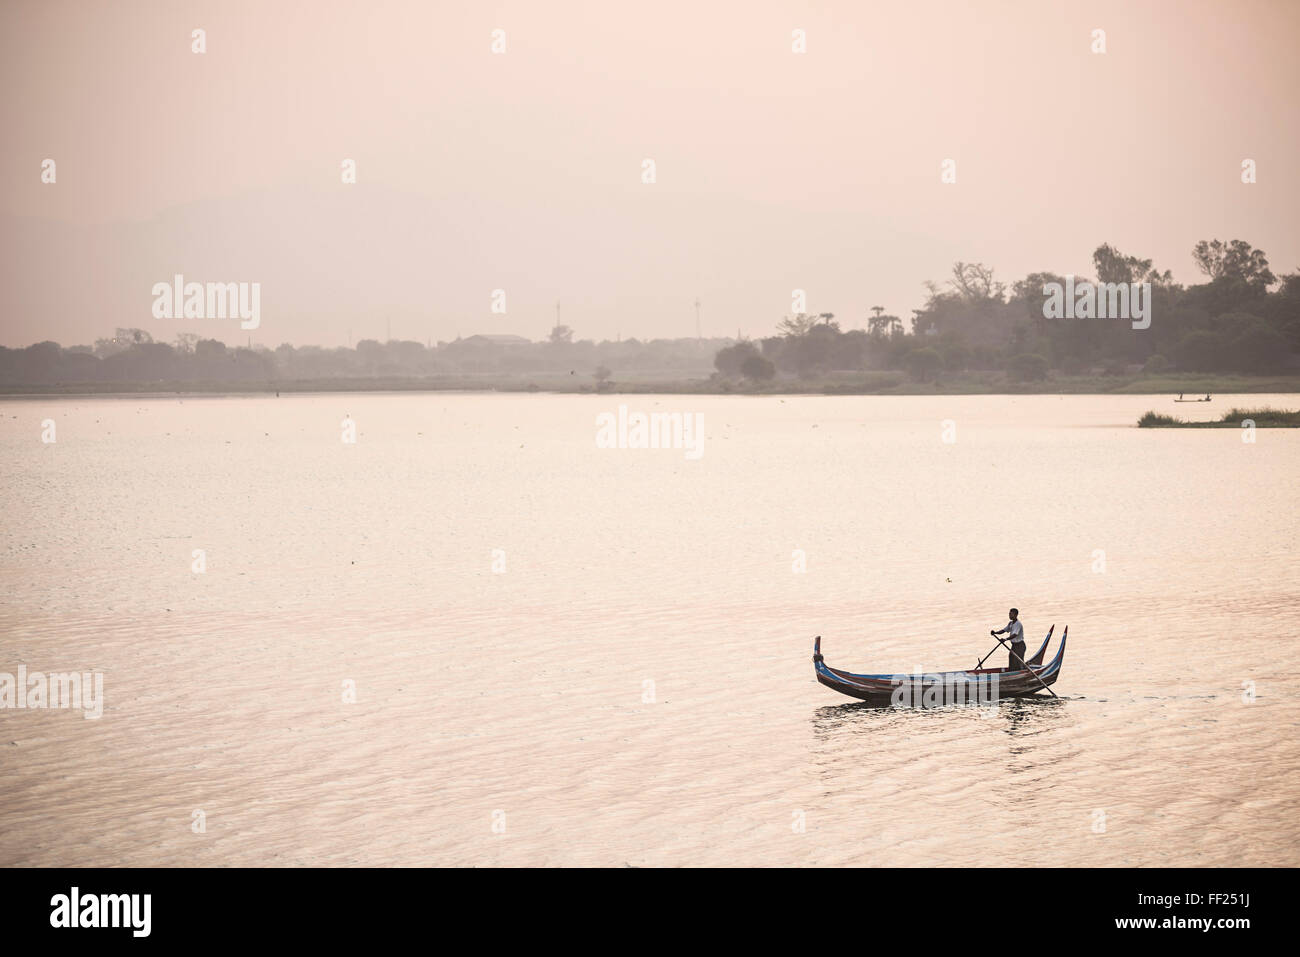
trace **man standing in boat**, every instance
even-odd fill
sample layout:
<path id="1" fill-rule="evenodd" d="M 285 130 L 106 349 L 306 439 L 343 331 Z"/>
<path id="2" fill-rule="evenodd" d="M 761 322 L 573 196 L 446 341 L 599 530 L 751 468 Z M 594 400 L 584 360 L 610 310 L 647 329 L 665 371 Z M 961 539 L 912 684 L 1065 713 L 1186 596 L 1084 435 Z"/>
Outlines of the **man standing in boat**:
<path id="1" fill-rule="evenodd" d="M 1009 611 L 1009 623 L 1002 629 L 990 632 L 991 636 L 996 637 L 1006 633 L 1011 640 L 1011 648 L 1008 667 L 1008 671 L 1022 670 L 1028 667 L 1025 663 L 1025 646 L 1023 626 L 1018 619 L 1018 609 L 1012 607 Z"/>

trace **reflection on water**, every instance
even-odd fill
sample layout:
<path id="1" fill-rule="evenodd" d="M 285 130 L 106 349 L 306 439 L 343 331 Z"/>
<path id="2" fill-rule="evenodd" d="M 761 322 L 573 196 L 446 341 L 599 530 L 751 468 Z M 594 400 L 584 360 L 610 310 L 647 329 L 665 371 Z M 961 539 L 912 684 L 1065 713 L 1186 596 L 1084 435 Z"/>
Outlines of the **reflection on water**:
<path id="1" fill-rule="evenodd" d="M 1068 744 L 1076 730 L 1067 699 L 1007 699 L 993 706 L 955 705 L 929 709 L 883 708 L 854 703 L 816 708 L 812 720 L 815 744 L 811 756 L 826 804 L 848 803 L 881 825 L 875 842 L 866 843 L 858 864 L 922 864 L 931 860 L 933 852 L 926 849 L 938 836 L 929 821 L 941 817 L 967 836 L 946 851 L 952 862 L 980 863 L 982 855 L 996 855 L 991 845 L 1011 826 L 1025 841 L 1048 837 L 1029 821 L 1033 816 L 1059 809 L 1061 791 L 1085 754 Z M 960 824 L 958 811 L 968 819 Z M 1000 863 L 991 857 L 984 863 Z"/>
<path id="2" fill-rule="evenodd" d="M 1065 705 L 1069 697 L 1050 698 L 1044 695 L 1009 698 L 987 705 L 970 704 L 956 705 L 950 704 L 932 708 L 883 706 L 857 701 L 817 708 L 813 715 L 813 731 L 820 738 L 843 727 L 847 733 L 868 732 L 878 725 L 872 723 L 896 716 L 901 720 L 965 720 L 973 716 L 982 721 L 1000 721 L 1008 733 L 1015 733 L 1019 728 L 1039 725 L 1046 715 Z"/>

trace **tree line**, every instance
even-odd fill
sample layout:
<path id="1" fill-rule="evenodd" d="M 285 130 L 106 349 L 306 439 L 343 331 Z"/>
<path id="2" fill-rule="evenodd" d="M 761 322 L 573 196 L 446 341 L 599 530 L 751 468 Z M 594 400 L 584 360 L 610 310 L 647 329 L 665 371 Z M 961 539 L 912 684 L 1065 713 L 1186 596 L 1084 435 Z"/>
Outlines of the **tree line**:
<path id="1" fill-rule="evenodd" d="M 268 384 L 291 381 L 530 374 L 534 373 L 575 374 L 598 386 L 608 382 L 615 368 L 625 373 L 705 375 L 717 350 L 734 339 L 671 339 L 603 341 L 575 340 L 568 326 L 557 326 L 546 341 L 535 342 L 515 336 L 478 335 L 430 345 L 416 341 L 363 339 L 351 348 L 281 345 L 273 350 L 259 345 L 231 348 L 221 341 L 182 332 L 171 343 L 156 341 L 148 330 L 124 327 L 90 345 L 63 347 L 52 340 L 17 349 L 0 347 L 0 386 L 129 386 L 180 384 Z"/>
<path id="2" fill-rule="evenodd" d="M 1191 253 L 1206 281 L 1184 287 L 1146 260 L 1102 244 L 1092 254 L 1097 283 L 1150 283 L 1152 322 L 1145 330 L 1116 319 L 1051 319 L 1044 317 L 1045 283 L 1066 284 L 1065 275 L 1037 271 L 1010 285 L 996 279 L 992 269 L 980 263 L 955 263 L 948 281 L 926 283 L 927 298 L 907 323 L 877 305 L 862 320 L 865 328 L 844 330 L 833 312 L 783 317 L 772 336 L 756 339 L 575 340 L 572 328 L 558 324 L 544 342 L 486 333 L 429 345 L 417 341 L 364 339 L 348 349 L 290 345 L 234 347 L 187 332 L 163 343 L 141 328 L 122 328 L 90 345 L 63 347 L 52 340 L 17 349 L 0 347 L 0 387 L 47 386 L 166 386 L 171 383 L 273 385 L 277 382 L 570 373 L 588 379 L 599 390 L 613 389 L 618 375 L 701 376 L 711 370 L 720 384 L 769 381 L 779 376 L 808 379 L 836 372 L 899 370 L 924 383 L 968 371 L 996 371 L 1017 382 L 1040 380 L 1052 374 L 1196 372 L 1277 374 L 1300 365 L 1300 272 L 1275 277 L 1263 252 L 1240 240 L 1198 242 Z"/>
<path id="3" fill-rule="evenodd" d="M 1300 363 L 1300 271 L 1276 279 L 1263 252 L 1240 240 L 1197 242 L 1192 255 L 1206 282 L 1185 286 L 1173 282 L 1169 271 L 1153 268 L 1152 260 L 1124 254 L 1107 243 L 1094 250 L 1095 283 L 1150 283 L 1152 322 L 1148 329 L 1135 329 L 1126 321 L 1111 319 L 1045 319 L 1045 283 L 1066 284 L 1066 276 L 1039 271 L 1009 285 L 997 280 L 992 269 L 980 263 L 956 263 L 946 283 L 928 282 L 924 307 L 913 310 L 909 331 L 900 318 L 874 306 L 864 329 L 843 330 L 833 313 L 800 314 L 783 318 L 774 336 L 737 342 L 718 351 L 714 362 L 719 376 L 763 382 L 782 374 L 807 378 L 838 371 L 900 370 L 923 382 L 966 371 L 1003 371 L 1012 382 L 1044 379 L 1054 370 L 1063 374 L 1154 372 L 1280 373 Z"/>

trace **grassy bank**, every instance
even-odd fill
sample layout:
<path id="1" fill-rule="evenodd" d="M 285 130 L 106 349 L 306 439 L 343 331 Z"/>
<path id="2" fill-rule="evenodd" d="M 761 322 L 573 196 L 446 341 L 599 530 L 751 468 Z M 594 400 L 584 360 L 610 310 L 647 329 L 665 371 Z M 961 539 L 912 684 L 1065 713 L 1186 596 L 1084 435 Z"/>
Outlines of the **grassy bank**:
<path id="1" fill-rule="evenodd" d="M 1220 420 L 1191 422 L 1151 411 L 1143 415 L 1137 425 L 1142 428 L 1241 428 L 1244 420 L 1251 420 L 1257 428 L 1300 428 L 1300 411 L 1275 410 L 1270 408 L 1250 409 L 1242 409 L 1234 408 L 1223 415 Z"/>
<path id="2" fill-rule="evenodd" d="M 1062 394 L 1149 394 L 1300 393 L 1300 375 L 1276 376 L 1221 375 L 1053 375 L 1035 382 L 1014 382 L 1001 372 L 966 372 L 947 375 L 933 382 L 919 382 L 898 371 L 829 373 L 811 378 L 779 378 L 766 382 L 716 379 L 704 373 L 679 377 L 676 373 L 621 373 L 599 387 L 590 376 L 566 373 L 501 373 L 455 374 L 411 377 L 368 377 L 236 382 L 211 381 L 88 382 L 47 385 L 0 385 L 0 395 L 147 394 L 210 394 L 336 392 L 437 391 L 531 392 L 632 394 L 861 395 Z"/>

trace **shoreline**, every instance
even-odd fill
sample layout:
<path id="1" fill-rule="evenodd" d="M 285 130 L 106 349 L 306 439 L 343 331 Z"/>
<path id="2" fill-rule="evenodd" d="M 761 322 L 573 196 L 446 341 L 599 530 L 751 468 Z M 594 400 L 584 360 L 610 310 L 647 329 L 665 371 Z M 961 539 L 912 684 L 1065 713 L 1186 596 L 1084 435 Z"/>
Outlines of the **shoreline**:
<path id="1" fill-rule="evenodd" d="M 1300 394 L 1300 374 L 1283 376 L 1213 375 L 1191 376 L 1156 375 L 1110 376 L 1095 375 L 1059 376 L 1032 383 L 1010 383 L 1002 373 L 966 373 L 941 382 L 913 382 L 896 373 L 875 372 L 824 376 L 813 380 L 791 379 L 760 383 L 708 378 L 682 379 L 648 376 L 598 384 L 564 375 L 448 376 L 405 378 L 306 379 L 275 382 L 213 382 L 81 383 L 0 386 L 0 399 L 67 397 L 212 396 L 243 395 L 381 393 L 539 393 L 585 395 L 663 394 L 668 395 L 834 396 L 855 395 L 904 396 L 951 395 L 1145 395 Z"/>

